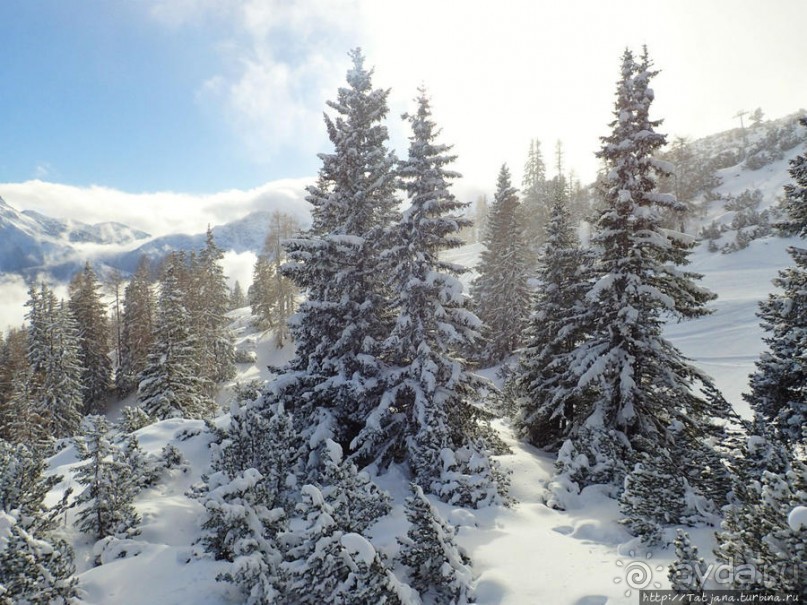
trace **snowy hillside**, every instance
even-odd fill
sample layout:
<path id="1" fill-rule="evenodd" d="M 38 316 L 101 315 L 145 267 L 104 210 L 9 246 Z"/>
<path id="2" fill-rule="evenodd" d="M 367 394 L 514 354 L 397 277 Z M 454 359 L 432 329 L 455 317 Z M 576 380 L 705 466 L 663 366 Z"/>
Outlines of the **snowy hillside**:
<path id="1" fill-rule="evenodd" d="M 615 500 L 599 485 L 588 486 L 578 495 L 570 497 L 563 512 L 546 506 L 547 483 L 553 475 L 555 457 L 517 440 L 507 419 L 499 419 L 492 424 L 510 451 L 495 457 L 509 474 L 511 505 L 497 504 L 474 509 L 451 505 L 429 496 L 431 503 L 457 531 L 457 542 L 471 560 L 475 602 L 481 605 L 635 605 L 640 589 L 670 587 L 666 569 L 675 556 L 672 547 L 647 547 L 618 521 L 623 517 Z M 207 509 L 195 490 L 211 472 L 216 429 L 227 428 L 238 407 L 237 394 L 273 379 L 272 370 L 292 359 L 292 346 L 277 347 L 274 332 L 255 329 L 247 307 L 229 313 L 239 360 L 236 377 L 221 387 L 217 400 L 222 410 L 209 427 L 201 420 L 166 419 L 133 431 L 144 454 L 155 461 L 174 447 L 180 458 L 160 468 L 155 481 L 137 494 L 133 505 L 141 520 L 136 534 L 96 541 L 77 529 L 78 509 L 68 509 L 57 533 L 74 547 L 81 602 L 90 605 L 178 605 L 182 604 L 227 605 L 246 602 L 234 584 L 216 580 L 218 575 L 231 571 L 230 563 L 216 560 L 202 545 Z M 750 416 L 742 395 L 763 345 L 756 308 L 772 289 L 771 279 L 792 261 L 785 250 L 796 241 L 765 234 L 756 229 L 763 223 L 739 224 L 735 220 L 740 212 L 773 213 L 787 175 L 787 160 L 805 148 L 799 143 L 759 166 L 748 165 L 746 158 L 720 169 L 721 184 L 713 192 L 696 227 L 718 224 L 726 227 L 696 248 L 689 268 L 703 275 L 702 285 L 719 295 L 706 317 L 666 327 L 666 336 L 713 379 L 720 390 L 741 415 Z M 392 509 L 363 532 L 368 541 L 355 533 L 342 535 L 342 545 L 367 564 L 379 552 L 402 582 L 410 573 L 397 557 L 410 524 L 404 512 L 410 478 L 394 464 L 380 476 L 372 464 L 367 471 L 392 500 Z M 71 502 L 81 490 L 75 474 L 80 465 L 75 444 L 65 439 L 62 447 L 49 461 L 50 473 L 63 477 L 50 491 L 46 503 L 56 505 L 72 487 Z M 222 231 L 221 247 L 255 246 L 263 239 L 255 216 L 240 227 Z M 482 246 L 478 242 L 450 251 L 443 259 L 473 268 L 479 262 Z M 686 529 L 702 554 L 709 557 L 714 547 L 714 526 L 703 525 Z M 149 241 L 150 251 L 156 256 L 178 245 L 199 246 L 192 235 Z M 758 191 L 752 208 L 726 208 L 747 191 Z M 133 404 L 132 396 L 111 409 L 109 419 L 119 421 L 123 404 Z M 478 371 L 486 378 L 501 383 L 495 366 Z M 728 247 L 742 232 L 751 235 L 731 253 Z M 675 528 L 665 527 L 663 545 L 674 536 Z M 471 271 L 462 278 L 466 287 L 474 275 Z M 412 597 L 401 602 L 417 605 L 419 599 Z M 704 518 L 718 522 L 711 510 Z M 0 516 L 0 539 L 5 530 Z"/>
<path id="2" fill-rule="evenodd" d="M 511 494 L 517 502 L 512 508 L 495 506 L 478 510 L 456 508 L 432 499 L 446 520 L 459 527 L 458 540 L 472 559 L 479 605 L 567 604 L 611 605 L 636 603 L 638 588 L 667 587 L 666 568 L 673 556 L 671 549 L 646 551 L 620 524 L 617 502 L 589 487 L 567 511 L 552 510 L 543 504 L 544 483 L 552 473 L 553 457 L 515 440 L 505 422 L 495 425 L 514 453 L 498 458 L 512 473 Z M 226 605 L 239 602 L 240 596 L 231 584 L 214 581 L 225 565 L 210 558 L 196 542 L 202 534 L 203 506 L 187 494 L 209 468 L 211 438 L 201 421 L 165 420 L 135 432 L 145 453 L 156 455 L 170 442 L 183 454 L 182 466 L 165 472 L 158 485 L 142 492 L 135 502 L 142 519 L 141 534 L 127 541 L 112 540 L 99 546 L 73 530 L 64 530 L 75 547 L 82 599 L 88 604 L 165 605 L 195 604 Z M 719 294 L 712 316 L 668 328 L 672 340 L 715 378 L 729 400 L 747 413 L 740 397 L 762 343 L 755 315 L 756 303 L 770 291 L 770 279 L 787 261 L 785 250 L 789 240 L 770 238 L 753 242 L 748 249 L 729 255 L 709 253 L 703 244 L 693 257 L 693 268 L 705 274 L 704 284 Z M 247 308 L 232 313 L 238 349 L 255 352 L 255 364 L 240 364 L 236 382 L 271 379 L 268 366 L 282 365 L 291 355 L 290 347 L 277 349 L 271 332 L 256 332 L 251 326 Z M 369 531 L 374 547 L 390 557 L 398 550 L 396 538 L 407 532 L 402 503 L 407 493 L 406 479 L 394 469 L 376 481 L 394 497 L 395 508 Z M 77 462 L 71 445 L 51 459 L 51 470 L 66 477 L 49 498 L 55 503 L 73 482 L 70 476 Z M 713 528 L 688 529 L 703 553 L 711 552 Z M 472 265 L 481 248 L 473 245 L 454 250 L 450 259 Z M 225 386 L 218 400 L 226 410 L 232 398 L 232 389 Z M 637 580 L 636 570 L 649 572 L 648 580 Z M 229 422 L 226 414 L 214 422 L 220 427 Z M 66 527 L 72 527 L 70 511 Z"/>

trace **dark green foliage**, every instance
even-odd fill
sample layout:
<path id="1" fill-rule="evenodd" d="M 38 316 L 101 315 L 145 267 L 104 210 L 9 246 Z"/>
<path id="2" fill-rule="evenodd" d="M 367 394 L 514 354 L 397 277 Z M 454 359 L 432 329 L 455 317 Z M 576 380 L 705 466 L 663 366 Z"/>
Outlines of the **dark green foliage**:
<path id="1" fill-rule="evenodd" d="M 140 520 L 132 504 L 134 498 L 140 490 L 140 476 L 134 473 L 131 463 L 123 449 L 113 444 L 109 437 L 110 426 L 102 416 L 88 416 L 84 419 L 81 435 L 75 439 L 76 452 L 85 463 L 76 469 L 75 480 L 85 488 L 76 498 L 75 503 L 81 508 L 77 514 L 78 529 L 100 539 L 108 536 L 127 537 L 138 533 L 137 526 Z"/>
<path id="2" fill-rule="evenodd" d="M 668 576 L 672 590 L 683 594 L 702 591 L 704 580 L 706 576 L 707 566 L 703 558 L 699 556 L 697 547 L 691 543 L 689 535 L 685 531 L 678 529 L 674 543 L 675 549 L 675 559 L 669 567 Z"/>
<path id="3" fill-rule="evenodd" d="M 82 272 L 74 276 L 69 287 L 70 296 L 69 308 L 76 325 L 79 348 L 79 359 L 82 370 L 81 380 L 83 399 L 83 413 L 99 413 L 104 410 L 106 397 L 111 389 L 112 381 L 112 364 L 109 356 L 110 348 L 110 326 L 105 305 L 101 300 L 100 290 L 101 286 L 91 265 L 87 262 Z"/>
<path id="4" fill-rule="evenodd" d="M 770 426 L 783 440 L 792 445 L 805 443 L 804 427 L 807 422 L 807 398 L 805 388 L 807 381 L 807 368 L 802 353 L 807 345 L 807 250 L 791 246 L 789 253 L 795 264 L 781 271 L 773 283 L 783 291 L 769 295 L 768 300 L 761 303 L 759 313 L 763 328 L 768 334 L 764 339 L 770 349 L 761 355 L 750 381 L 751 392 L 744 396 L 754 410 L 757 421 Z M 778 227 L 785 233 L 804 237 L 807 233 L 807 159 L 802 155 L 791 162 L 790 174 L 795 182 L 786 186 L 784 207 L 790 217 Z"/>
<path id="5" fill-rule="evenodd" d="M 785 185 L 785 198 L 782 204 L 782 209 L 788 218 L 776 226 L 784 235 L 796 235 L 800 237 L 807 237 L 807 154 L 800 154 L 790 162 L 789 173 L 794 182 Z M 807 127 L 807 117 L 800 119 L 800 125 Z"/>
<path id="6" fill-rule="evenodd" d="M 289 259 L 282 272 L 307 293 L 307 298 L 300 306 L 291 326 L 297 352 L 283 380 L 283 396 L 307 430 L 313 430 L 322 422 L 329 423 L 333 438 L 344 446 L 348 446 L 378 403 L 378 376 L 383 365 L 379 357 L 380 344 L 389 333 L 391 321 L 387 283 L 389 269 L 380 256 L 387 244 L 386 231 L 396 218 L 398 201 L 395 197 L 394 157 L 387 149 L 388 129 L 379 122 L 387 115 L 387 91 L 372 88 L 372 71 L 365 69 L 362 52 L 355 50 L 350 53 L 353 64 L 347 75 L 348 86 L 339 89 L 336 101 L 329 102 L 337 117 L 325 117 L 329 137 L 334 146 L 334 153 L 320 154 L 322 163 L 317 184 L 308 188 L 308 201 L 313 205 L 311 230 L 285 243 Z"/>
<path id="7" fill-rule="evenodd" d="M 81 418 L 82 396 L 82 368 L 79 356 L 78 334 L 75 323 L 64 303 L 59 304 L 52 290 L 43 283 L 38 291 L 32 286 L 29 291 L 29 301 L 25 304 L 31 308 L 26 316 L 29 322 L 28 337 L 28 359 L 31 372 L 29 385 L 19 387 L 18 394 L 27 393 L 30 398 L 27 402 L 18 400 L 20 408 L 27 403 L 31 410 L 23 412 L 23 418 L 34 415 L 38 417 L 31 428 L 37 442 L 52 437 L 64 437 L 72 435 L 78 427 Z"/>
<path id="8" fill-rule="evenodd" d="M 735 567 L 748 566 L 753 573 L 734 574 L 733 588 L 744 590 L 774 590 L 782 592 L 797 592 L 804 598 L 807 594 L 807 584 L 803 583 L 807 571 L 807 545 L 803 537 L 803 530 L 789 526 L 788 517 L 795 507 L 807 505 L 807 468 L 801 460 L 789 459 L 786 470 L 776 472 L 765 469 L 759 479 L 743 486 L 741 499 L 727 508 L 721 530 L 717 535 L 718 544 L 715 553 L 719 561 L 729 563 Z M 760 439 L 754 447 L 765 445 Z"/>
<path id="9" fill-rule="evenodd" d="M 455 542 L 455 530 L 441 518 L 439 513 L 428 500 L 419 486 L 413 483 L 410 487 L 412 495 L 406 499 L 406 517 L 411 525 L 404 540 L 399 538 L 401 546 L 400 561 L 410 569 L 411 584 L 420 594 L 421 598 L 431 598 L 434 603 L 458 605 L 473 602 L 471 585 L 472 577 L 468 558 L 461 553 Z"/>
<path id="10" fill-rule="evenodd" d="M 639 536 L 648 544 L 657 544 L 661 539 L 661 529 L 665 526 L 683 523 L 686 510 L 685 498 L 687 487 L 686 481 L 678 471 L 678 466 L 664 451 L 654 454 L 641 454 L 633 470 L 626 476 L 624 489 L 620 498 L 620 511 L 627 517 L 622 521 L 634 535 Z"/>
<path id="11" fill-rule="evenodd" d="M 65 543 L 50 536 L 49 532 L 53 530 L 67 506 L 66 502 L 72 491 L 68 489 L 60 503 L 49 509 L 43 504 L 47 493 L 62 480 L 61 476 L 44 476 L 47 465 L 42 457 L 22 444 L 14 446 L 0 439 L 0 588 L 0 604 L 9 605 L 23 603 L 56 603 L 76 596 L 76 580 L 71 577 L 74 572 L 72 549 Z"/>
<path id="12" fill-rule="evenodd" d="M 590 252 L 581 250 L 568 211 L 565 189 L 557 187 L 545 236 L 545 243 L 537 274 L 539 285 L 533 296 L 532 311 L 526 333 L 526 343 L 522 349 L 519 364 L 508 382 L 513 394 L 518 411 L 515 421 L 516 431 L 536 446 L 556 450 L 569 437 L 585 412 L 578 407 L 583 399 L 577 389 L 577 378 L 570 370 L 570 355 L 586 336 L 586 328 L 590 321 L 591 308 L 584 298 L 589 286 L 587 279 L 593 256 Z"/>
<path id="13" fill-rule="evenodd" d="M 344 532 L 362 533 L 371 525 L 390 511 L 390 497 L 386 492 L 382 492 L 371 480 L 366 472 L 360 472 L 350 460 L 343 459 L 341 448 L 331 440 L 327 440 L 320 449 L 318 467 L 320 471 L 319 481 L 321 492 L 326 501 L 331 506 L 333 519 Z"/>
<path id="14" fill-rule="evenodd" d="M 192 329 L 196 338 L 196 352 L 200 373 L 207 380 L 205 395 L 210 396 L 215 395 L 215 384 L 233 378 L 235 374 L 233 337 L 229 327 L 230 320 L 226 316 L 229 306 L 229 291 L 221 264 L 223 253 L 214 240 L 212 230 L 208 228 L 206 236 L 206 245 L 198 254 L 198 262 L 190 267 L 191 277 L 189 286 L 185 292 L 186 305 L 189 310 Z"/>
<path id="15" fill-rule="evenodd" d="M 348 558 L 341 543 L 343 532 L 339 530 L 333 517 L 333 510 L 325 501 L 320 491 L 312 485 L 305 485 L 302 489 L 302 501 L 298 508 L 300 516 L 305 520 L 305 527 L 294 535 L 289 537 L 293 544 L 283 568 L 288 576 L 286 596 L 288 602 L 303 605 L 317 605 L 335 602 L 338 589 L 351 572 Z"/>
<path id="16" fill-rule="evenodd" d="M 116 371 L 115 380 L 117 389 L 123 394 L 131 392 L 137 388 L 140 376 L 148 364 L 148 355 L 154 340 L 156 305 L 155 297 L 151 285 L 150 272 L 146 259 L 142 258 L 131 280 L 124 290 L 124 296 L 121 337 L 120 366 Z"/>
<path id="17" fill-rule="evenodd" d="M 0 605 L 45 604 L 68 603 L 78 596 L 77 587 L 77 579 L 72 576 L 75 571 L 72 551 L 67 543 L 57 540 L 51 542 L 36 537 L 21 524 L 15 515 L 0 511 L 0 539 L 5 543 L 0 551 Z"/>
<path id="18" fill-rule="evenodd" d="M 147 364 L 140 377 L 138 397 L 143 410 L 150 416 L 160 420 L 171 417 L 202 418 L 212 414 L 216 404 L 205 395 L 209 381 L 204 376 L 198 360 L 198 342 L 192 327 L 191 316 L 184 302 L 185 294 L 180 283 L 186 279 L 183 260 L 177 254 L 168 259 L 161 281 L 161 289 L 156 322 L 155 339 L 148 356 Z"/>
<path id="19" fill-rule="evenodd" d="M 665 136 L 655 131 L 661 121 L 651 119 L 649 114 L 654 95 L 649 83 L 656 74 L 645 51 L 638 61 L 629 50 L 625 50 L 610 135 L 602 138 L 603 145 L 597 155 L 606 162 L 607 172 L 602 188 L 605 205 L 600 213 L 593 242 L 600 252 L 591 269 L 591 282 L 584 298 L 592 310 L 576 328 L 584 337 L 569 356 L 569 369 L 576 382 L 571 392 L 580 399 L 572 400 L 577 413 L 572 425 L 582 428 L 572 430 L 564 464 L 575 472 L 576 480 L 565 478 L 560 482 L 581 488 L 596 481 L 591 473 L 609 477 L 616 487 L 622 484 L 624 468 L 632 466 L 634 456 L 642 452 L 669 459 L 680 426 L 685 426 L 690 440 L 706 439 L 730 407 L 720 398 L 709 395 L 714 389 L 709 378 L 697 369 L 663 335 L 665 321 L 702 317 L 710 312 L 705 305 L 716 296 L 696 285 L 699 275 L 681 269 L 695 244 L 689 238 L 661 228 L 661 210 L 681 207 L 672 195 L 657 193 L 657 176 L 667 173 L 667 167 L 653 156 L 665 144 Z M 592 458 L 605 461 L 592 464 Z M 597 474 L 598 467 L 608 472 Z M 620 458 L 607 461 L 613 455 Z"/>

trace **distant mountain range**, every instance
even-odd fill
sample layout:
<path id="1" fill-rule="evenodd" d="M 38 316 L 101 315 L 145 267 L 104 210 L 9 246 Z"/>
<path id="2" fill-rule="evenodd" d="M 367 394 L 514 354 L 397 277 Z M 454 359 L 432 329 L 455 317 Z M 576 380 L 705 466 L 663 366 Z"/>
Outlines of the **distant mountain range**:
<path id="1" fill-rule="evenodd" d="M 106 222 L 90 225 L 78 221 L 57 219 L 31 210 L 19 211 L 0 197 L 0 274 L 16 274 L 28 279 L 43 275 L 47 275 L 57 280 L 68 280 L 88 259 L 101 274 L 115 268 L 126 274 L 133 273 L 142 255 L 155 264 L 173 250 L 196 250 L 204 247 L 206 234 L 174 234 L 153 238 L 150 234 L 116 222 Z M 271 212 L 257 211 L 237 220 L 213 227 L 214 238 L 220 248 L 237 252 L 261 251 L 269 227 Z"/>

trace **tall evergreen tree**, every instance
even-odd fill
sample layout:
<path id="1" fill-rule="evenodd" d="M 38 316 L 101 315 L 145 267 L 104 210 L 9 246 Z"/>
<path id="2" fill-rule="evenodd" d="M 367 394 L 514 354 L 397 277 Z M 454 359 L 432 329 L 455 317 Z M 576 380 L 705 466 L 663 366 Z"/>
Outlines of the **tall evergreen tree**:
<path id="1" fill-rule="evenodd" d="M 807 423 L 807 361 L 802 353 L 807 349 L 807 249 L 793 246 L 787 249 L 795 264 L 781 271 L 773 283 L 782 290 L 761 303 L 759 313 L 763 328 L 769 335 L 764 339 L 770 349 L 760 356 L 750 382 L 751 392 L 744 397 L 751 405 L 759 422 L 767 424 L 774 428 L 785 441 L 791 444 L 807 444 L 807 433 L 804 428 Z M 802 154 L 791 160 L 789 172 L 794 182 L 785 186 L 785 198 L 782 205 L 787 213 L 787 219 L 778 226 L 782 232 L 789 235 L 807 236 L 807 154 Z M 802 124 L 807 125 L 807 119 L 803 119 Z"/>
<path id="2" fill-rule="evenodd" d="M 477 314 L 484 324 L 487 344 L 482 355 L 483 361 L 490 364 L 501 362 L 521 344 L 530 309 L 530 291 L 528 285 L 530 267 L 524 233 L 522 211 L 516 191 L 512 186 L 509 169 L 504 164 L 499 173 L 494 201 L 489 211 L 487 228 L 483 241 L 485 249 L 481 254 L 477 268 L 479 275 L 472 286 L 472 294 L 475 301 Z"/>
<path id="3" fill-rule="evenodd" d="M 65 304 L 57 302 L 55 294 L 43 283 L 38 291 L 33 286 L 29 291 L 29 299 L 26 305 L 30 307 L 27 317 L 29 321 L 28 360 L 31 368 L 33 407 L 36 414 L 40 419 L 44 436 L 59 438 L 72 435 L 78 427 L 81 418 L 82 396 L 82 368 L 80 364 L 78 336 L 74 321 Z"/>
<path id="4" fill-rule="evenodd" d="M 177 275 L 182 275 L 183 267 L 182 258 L 174 254 L 166 264 L 161 281 L 161 288 L 156 320 L 155 340 L 148 357 L 148 363 L 140 377 L 138 397 L 146 413 L 159 419 L 174 417 L 199 418 L 209 416 L 216 404 L 205 395 L 204 387 L 207 382 L 201 375 L 196 352 L 197 343 L 191 331 L 190 316 L 184 302 L 184 295 Z"/>
<path id="5" fill-rule="evenodd" d="M 353 65 L 347 74 L 348 86 L 338 89 L 337 100 L 327 103 L 337 114 L 336 119 L 324 116 L 334 153 L 320 154 L 322 164 L 317 185 L 309 187 L 307 199 L 312 206 L 313 225 L 308 232 L 287 242 L 288 262 L 282 271 L 308 294 L 292 321 L 291 329 L 296 345 L 296 354 L 281 382 L 290 405 L 295 405 L 295 417 L 308 423 L 308 429 L 323 422 L 331 422 L 333 438 L 347 446 L 364 424 L 368 413 L 377 405 L 378 379 L 381 369 L 379 346 L 390 330 L 389 295 L 385 281 L 387 271 L 381 258 L 386 230 L 397 216 L 395 194 L 394 157 L 387 149 L 388 130 L 380 122 L 386 116 L 388 91 L 372 88 L 372 71 L 364 68 L 364 55 L 358 49 L 350 52 Z"/>
<path id="6" fill-rule="evenodd" d="M 206 244 L 198 256 L 196 265 L 191 267 L 193 283 L 197 286 L 186 293 L 191 297 L 196 298 L 198 305 L 191 305 L 189 301 L 187 306 L 198 310 L 198 317 L 192 317 L 192 323 L 197 339 L 197 349 L 200 371 L 209 381 L 208 395 L 213 396 L 215 384 L 235 377 L 234 347 L 233 336 L 229 328 L 230 321 L 226 316 L 229 306 L 229 292 L 221 263 L 224 254 L 216 244 L 210 227 L 206 234 Z"/>
<path id="7" fill-rule="evenodd" d="M 420 483 L 427 486 L 440 475 L 440 453 L 443 448 L 455 449 L 464 445 L 475 430 L 478 414 L 471 403 L 479 383 L 466 369 L 460 351 L 467 350 L 477 337 L 478 319 L 469 311 L 457 276 L 466 271 L 463 267 L 442 261 L 438 258 L 441 251 L 462 245 L 457 232 L 470 222 L 459 214 L 464 205 L 456 200 L 449 189 L 451 181 L 459 175 L 446 167 L 455 159 L 449 147 L 435 142 L 439 132 L 433 120 L 425 91 L 420 92 L 417 112 L 408 117 L 413 131 L 407 160 L 400 162 L 399 173 L 411 204 L 403 214 L 402 220 L 389 231 L 391 246 L 386 256 L 392 266 L 391 289 L 395 292 L 393 303 L 397 316 L 391 333 L 384 345 L 391 368 L 384 378 L 385 394 L 357 439 L 362 454 L 385 463 L 395 460 L 407 460 Z"/>
<path id="8" fill-rule="evenodd" d="M 587 335 L 586 327 L 590 320 L 591 307 L 584 298 L 589 287 L 590 267 L 594 257 L 591 252 L 581 249 L 568 210 L 568 198 L 561 173 L 555 182 L 554 198 L 537 275 L 539 286 L 533 295 L 532 311 L 526 333 L 526 344 L 522 350 L 518 366 L 511 378 L 517 403 L 518 413 L 515 424 L 520 434 L 536 446 L 557 449 L 563 441 L 571 435 L 581 416 L 581 396 L 577 391 L 577 379 L 569 370 L 572 353 Z"/>
<path id="9" fill-rule="evenodd" d="M 527 160 L 524 167 L 522 182 L 522 201 L 524 229 L 527 246 L 531 253 L 530 259 L 531 263 L 537 260 L 540 253 L 541 246 L 544 244 L 547 225 L 550 215 L 553 196 L 551 188 L 546 175 L 546 166 L 541 149 L 541 142 L 537 139 L 533 139 L 530 143 Z"/>
<path id="10" fill-rule="evenodd" d="M 236 281 L 230 293 L 229 305 L 229 309 L 233 310 L 241 308 L 247 305 L 247 298 L 239 281 Z"/>
<path id="11" fill-rule="evenodd" d="M 146 368 L 149 352 L 154 339 L 154 326 L 156 307 L 155 297 L 152 289 L 148 262 L 144 256 L 140 261 L 136 271 L 124 291 L 121 343 L 121 364 L 117 370 L 115 380 L 118 390 L 122 393 L 129 393 L 137 387 L 139 374 Z"/>
<path id="12" fill-rule="evenodd" d="M 88 413 L 97 413 L 103 411 L 103 402 L 111 387 L 112 371 L 112 363 L 109 355 L 110 327 L 105 305 L 101 299 L 100 291 L 101 286 L 91 265 L 87 262 L 82 272 L 75 275 L 69 286 L 70 297 L 69 308 L 73 316 L 78 332 L 80 361 L 82 369 L 83 412 Z"/>
<path id="13" fill-rule="evenodd" d="M 655 192 L 656 175 L 665 168 L 653 159 L 653 153 L 665 143 L 665 136 L 654 131 L 661 121 L 649 119 L 649 111 L 654 95 L 649 83 L 656 74 L 645 51 L 638 63 L 629 50 L 624 51 L 611 134 L 602 138 L 603 146 L 597 155 L 607 164 L 605 207 L 599 218 L 595 242 L 602 252 L 594 267 L 595 281 L 586 296 L 595 311 L 587 339 L 574 351 L 572 368 L 578 378 L 578 389 L 588 389 L 581 423 L 604 438 L 623 440 L 628 457 L 631 451 L 657 451 L 675 440 L 673 427 L 684 426 L 686 434 L 705 438 L 715 417 L 731 413 L 722 398 L 706 396 L 712 388 L 709 378 L 695 368 L 662 334 L 665 318 L 686 319 L 708 314 L 705 304 L 715 296 L 694 283 L 700 276 L 677 268 L 685 264 L 694 243 L 681 236 L 661 230 L 659 209 L 678 204 L 672 196 Z M 627 461 L 615 460 L 616 467 Z"/>
<path id="14" fill-rule="evenodd" d="M 0 345 L 0 438 L 12 441 L 17 441 L 11 431 L 11 427 L 19 410 L 12 409 L 12 400 L 21 388 L 30 388 L 30 374 L 27 356 L 27 331 L 24 326 L 20 328 L 11 328 L 3 339 Z"/>

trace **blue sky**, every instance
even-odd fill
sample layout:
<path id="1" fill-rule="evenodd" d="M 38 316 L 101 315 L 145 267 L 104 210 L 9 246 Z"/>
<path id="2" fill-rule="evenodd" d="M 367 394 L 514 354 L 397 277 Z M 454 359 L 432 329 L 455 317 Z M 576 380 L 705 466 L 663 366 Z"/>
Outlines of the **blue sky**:
<path id="1" fill-rule="evenodd" d="M 104 184 L 130 191 L 171 189 L 205 191 L 259 183 L 274 176 L 271 171 L 247 158 L 236 135 L 199 98 L 199 91 L 211 74 L 222 68 L 222 56 L 215 51 L 214 22 L 185 28 L 165 28 L 142 9 L 143 3 L 94 0 L 32 2 L 25 0 L 8 0 L 0 4 L 4 51 L 0 55 L 0 66 L 5 82 L 0 100 L 0 137 L 5 151 L 0 157 L 0 183 L 39 178 L 78 185 Z M 294 167 L 287 164 L 277 170 L 294 171 Z M 311 173 L 310 163 L 301 172 Z"/>
<path id="2" fill-rule="evenodd" d="M 756 0 L 613 0 L 567 0 L 563 2 L 444 0 L 4 0 L 0 5 L 3 89 L 0 95 L 0 183 L 22 183 L 34 178 L 84 188 L 94 185 L 133 193 L 167 191 L 204 195 L 230 189 L 246 190 L 280 178 L 314 177 L 319 164 L 315 153 L 328 150 L 321 115 L 343 81 L 349 47 L 362 46 L 376 71 L 375 84 L 391 88 L 389 124 L 393 147 L 405 154 L 406 131 L 398 115 L 410 108 L 418 86 L 424 82 L 432 93 L 435 117 L 444 128 L 444 142 L 454 143 L 465 191 L 492 190 L 499 165 L 507 161 L 517 182 L 532 137 L 541 139 L 548 156 L 559 138 L 565 143 L 568 166 L 590 181 L 597 166 L 593 154 L 608 126 L 621 49 L 647 43 L 662 73 L 655 81 L 657 114 L 670 134 L 698 136 L 736 126 L 735 112 L 762 107 L 769 117 L 778 117 L 807 104 L 807 79 L 803 77 L 807 40 L 800 28 L 807 19 L 807 4 L 802 0 L 779 0 L 764 5 Z"/>

